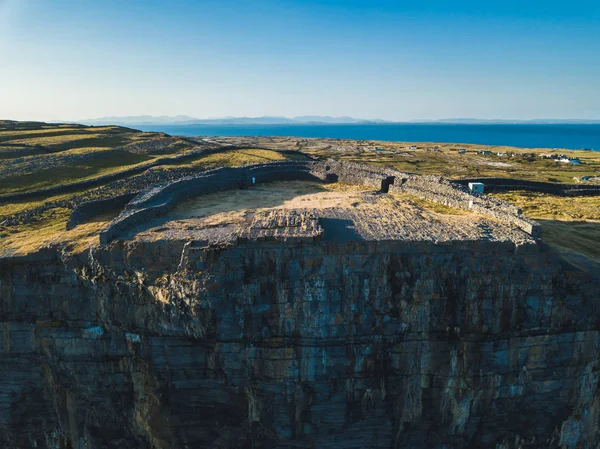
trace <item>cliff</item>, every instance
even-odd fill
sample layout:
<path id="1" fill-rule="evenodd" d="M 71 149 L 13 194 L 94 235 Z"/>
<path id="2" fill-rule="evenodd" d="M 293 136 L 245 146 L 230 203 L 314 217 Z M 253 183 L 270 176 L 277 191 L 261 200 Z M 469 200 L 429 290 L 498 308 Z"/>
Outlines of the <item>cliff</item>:
<path id="1" fill-rule="evenodd" d="M 599 277 L 566 264 L 540 243 L 503 241 L 342 241 L 266 238 L 219 245 L 180 240 L 119 240 L 77 255 L 49 249 L 25 257 L 0 259 L 0 360 L 0 447 L 70 449 L 128 448 L 176 449 L 193 448 L 475 448 L 594 448 L 600 443 L 599 421 Z"/>

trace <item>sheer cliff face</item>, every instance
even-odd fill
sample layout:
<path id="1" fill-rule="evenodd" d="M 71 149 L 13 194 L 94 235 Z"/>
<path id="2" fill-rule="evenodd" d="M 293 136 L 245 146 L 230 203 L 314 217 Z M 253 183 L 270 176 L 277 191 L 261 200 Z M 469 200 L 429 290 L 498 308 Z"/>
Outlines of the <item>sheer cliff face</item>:
<path id="1" fill-rule="evenodd" d="M 599 421 L 598 303 L 600 286 L 592 277 L 560 263 L 554 255 L 534 244 L 459 242 L 445 244 L 394 242 L 303 243 L 259 242 L 206 249 L 174 240 L 148 243 L 120 242 L 78 257 L 48 253 L 0 261 L 1 336 L 0 355 L 0 447 L 15 448 L 298 448 L 464 448 L 595 447 L 600 442 Z"/>

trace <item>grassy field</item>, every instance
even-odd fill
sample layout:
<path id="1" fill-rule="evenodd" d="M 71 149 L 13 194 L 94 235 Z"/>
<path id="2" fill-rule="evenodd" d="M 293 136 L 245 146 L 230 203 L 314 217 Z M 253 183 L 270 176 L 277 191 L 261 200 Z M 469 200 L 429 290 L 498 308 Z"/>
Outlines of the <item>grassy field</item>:
<path id="1" fill-rule="evenodd" d="M 61 185 L 72 185 L 108 174 L 118 174 L 135 167 L 143 167 L 165 157 L 209 150 L 206 154 L 197 154 L 181 163 L 156 166 L 142 173 L 92 188 L 78 187 L 71 193 L 38 196 L 29 200 L 0 203 L 0 254 L 30 251 L 43 245 L 58 241 L 69 242 L 75 249 L 97 240 L 97 233 L 113 216 L 109 214 L 68 232 L 65 227 L 72 205 L 86 199 L 106 197 L 143 187 L 144 179 L 185 170 L 203 170 L 213 168 L 310 157 L 328 158 L 392 167 L 411 173 L 443 175 L 452 178 L 477 177 L 507 177 L 559 183 L 579 183 L 583 176 L 600 176 L 600 153 L 581 151 L 567 153 L 581 159 L 583 165 L 566 165 L 539 157 L 553 151 L 548 149 L 531 149 L 426 143 L 414 143 L 268 137 L 211 139 L 211 143 L 174 137 L 161 133 L 148 133 L 117 126 L 92 127 L 79 125 L 0 121 L 0 194 L 26 192 Z M 526 215 L 539 220 L 543 227 L 543 240 L 559 250 L 600 259 L 600 197 L 565 198 L 551 195 L 515 191 L 493 195 L 521 207 Z M 408 200 L 443 214 L 456 214 L 461 212 L 412 197 Z M 12 218 L 34 211 L 37 218 L 30 223 Z M 215 149 L 225 144 L 238 146 L 231 149 Z M 490 155 L 478 154 L 481 149 L 492 151 Z"/>
<path id="2" fill-rule="evenodd" d="M 548 182 L 567 183 L 578 183 L 582 176 L 600 176 L 600 152 L 544 149 L 531 149 L 501 146 L 443 144 L 428 142 L 396 142 L 341 140 L 333 139 L 309 139 L 282 137 L 231 137 L 212 140 L 224 143 L 237 144 L 250 144 L 277 150 L 284 149 L 296 149 L 314 156 L 393 167 L 410 173 L 443 175 L 452 178 L 485 177 L 506 177 Z M 539 157 L 545 154 L 564 154 L 581 159 L 582 165 L 574 165 L 559 163 Z M 481 150 L 491 151 L 489 155 L 478 154 Z M 464 155 L 458 152 L 465 149 Z M 499 152 L 506 156 L 498 156 Z"/>
<path id="3" fill-rule="evenodd" d="M 168 154 L 177 155 L 196 149 L 196 145 L 179 138 L 171 137 L 161 133 L 144 133 L 132 129 L 114 126 L 90 127 L 75 125 L 54 125 L 38 124 L 37 129 L 34 123 L 0 122 L 0 195 L 10 193 L 23 192 L 79 182 L 100 176 L 124 171 L 141 165 L 151 163 L 166 153 L 155 149 L 157 140 L 161 150 L 166 148 Z"/>
<path id="4" fill-rule="evenodd" d="M 569 197 L 524 191 L 511 191 L 513 192 L 493 193 L 491 195 L 497 198 L 507 201 L 516 205 L 522 209 L 524 214 L 537 219 L 570 220 L 600 220 L 600 196 L 576 197 Z"/>

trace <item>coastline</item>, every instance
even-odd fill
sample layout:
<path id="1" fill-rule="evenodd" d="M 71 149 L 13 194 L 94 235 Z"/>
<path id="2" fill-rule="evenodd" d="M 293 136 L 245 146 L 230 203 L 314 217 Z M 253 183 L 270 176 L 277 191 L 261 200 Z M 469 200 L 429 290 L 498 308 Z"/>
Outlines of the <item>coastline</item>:
<path id="1" fill-rule="evenodd" d="M 129 125 L 143 131 L 164 132 L 173 135 L 192 137 L 211 137 L 215 136 L 226 137 L 283 137 L 333 139 L 368 140 L 387 142 L 415 142 L 448 143 L 464 145 L 506 146 L 520 148 L 542 148 L 572 150 L 590 149 L 600 152 L 600 124 L 479 124 L 419 123 L 403 124 L 314 124 L 237 125 L 233 124 L 217 125 L 163 125 L 153 124 Z"/>

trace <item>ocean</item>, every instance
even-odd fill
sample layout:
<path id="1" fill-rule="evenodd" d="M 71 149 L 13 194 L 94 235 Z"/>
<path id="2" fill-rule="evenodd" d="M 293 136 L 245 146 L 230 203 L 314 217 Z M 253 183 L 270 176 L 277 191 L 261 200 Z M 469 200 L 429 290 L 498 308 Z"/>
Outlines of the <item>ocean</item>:
<path id="1" fill-rule="evenodd" d="M 343 139 L 415 142 L 431 142 L 465 144 L 497 145 L 530 148 L 589 149 L 600 151 L 600 124 L 303 124 L 301 125 L 147 125 L 133 127 L 146 131 L 161 131 L 172 135 L 191 136 L 288 136 L 308 138 L 339 138 Z"/>

